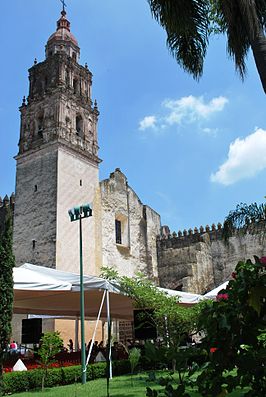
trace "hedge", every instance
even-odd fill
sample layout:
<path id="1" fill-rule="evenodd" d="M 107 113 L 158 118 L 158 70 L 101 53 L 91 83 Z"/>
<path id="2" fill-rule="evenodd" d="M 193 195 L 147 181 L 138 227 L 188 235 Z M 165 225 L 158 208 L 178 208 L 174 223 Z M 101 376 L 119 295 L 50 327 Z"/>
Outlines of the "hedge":
<path id="1" fill-rule="evenodd" d="M 41 368 L 28 371 L 7 373 L 3 375 L 4 383 L 4 394 L 10 394 L 32 390 L 40 389 L 42 380 L 43 371 Z M 45 387 L 50 387 L 71 384 L 78 382 L 81 382 L 81 366 L 69 366 L 71 367 L 53 368 L 48 370 L 47 376 L 45 382 Z M 106 363 L 102 363 L 90 364 L 87 368 L 87 380 L 93 380 L 98 378 L 102 378 L 106 376 Z M 130 364 L 128 360 L 122 360 L 113 362 L 113 376 L 121 375 L 130 373 Z"/>

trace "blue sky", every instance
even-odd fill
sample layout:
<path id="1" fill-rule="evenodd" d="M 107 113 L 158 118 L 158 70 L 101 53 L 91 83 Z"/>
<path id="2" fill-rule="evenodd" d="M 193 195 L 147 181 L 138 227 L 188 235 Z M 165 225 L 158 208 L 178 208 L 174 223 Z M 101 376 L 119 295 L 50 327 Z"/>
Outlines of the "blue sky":
<path id="1" fill-rule="evenodd" d="M 216 37 L 211 40 L 202 78 L 198 83 L 177 65 L 165 45 L 166 36 L 161 27 L 152 19 L 146 0 L 69 0 L 67 9 L 72 31 L 78 40 L 81 50 L 81 64 L 87 63 L 93 74 L 93 99 L 97 99 L 100 112 L 99 129 L 100 157 L 104 160 L 100 166 L 100 178 L 105 179 L 117 166 L 126 174 L 129 183 L 139 196 L 142 202 L 149 205 L 161 214 L 162 224 L 168 224 L 172 231 L 223 221 L 228 212 L 241 202 L 263 202 L 265 194 L 266 166 L 266 137 L 265 98 L 251 53 L 247 62 L 248 74 L 243 84 L 235 71 L 233 63 L 226 54 L 226 44 L 223 37 Z M 0 143 L 0 195 L 11 194 L 15 185 L 15 161 L 12 157 L 16 154 L 19 135 L 19 108 L 23 95 L 28 95 L 28 84 L 27 69 L 32 66 L 35 56 L 39 62 L 44 59 L 44 48 L 49 35 L 54 32 L 61 8 L 59 0 L 15 0 L 1 4 L 1 21 L 0 26 L 1 48 Z"/>

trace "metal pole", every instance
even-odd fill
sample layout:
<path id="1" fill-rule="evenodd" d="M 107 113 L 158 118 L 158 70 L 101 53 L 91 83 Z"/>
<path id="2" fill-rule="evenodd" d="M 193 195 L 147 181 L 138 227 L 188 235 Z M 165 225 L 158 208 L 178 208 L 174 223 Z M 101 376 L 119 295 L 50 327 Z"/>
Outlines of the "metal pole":
<path id="1" fill-rule="evenodd" d="M 78 340 L 79 324 L 79 320 L 78 316 L 75 320 L 75 352 L 79 351 L 78 350 Z"/>
<path id="2" fill-rule="evenodd" d="M 80 241 L 80 309 L 81 331 L 81 357 L 82 379 L 82 384 L 86 384 L 86 359 L 85 342 L 84 321 L 84 294 L 83 273 L 83 263 L 82 242 L 82 218 L 80 213 L 79 217 L 79 221 Z"/>

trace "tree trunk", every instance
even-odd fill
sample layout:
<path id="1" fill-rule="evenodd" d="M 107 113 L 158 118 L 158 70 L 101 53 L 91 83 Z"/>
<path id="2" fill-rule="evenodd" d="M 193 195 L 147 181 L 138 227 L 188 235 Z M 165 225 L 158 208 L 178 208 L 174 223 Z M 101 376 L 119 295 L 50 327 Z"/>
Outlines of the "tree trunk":
<path id="1" fill-rule="evenodd" d="M 262 32 L 251 44 L 251 46 L 253 53 L 254 58 L 256 65 L 261 81 L 265 93 L 266 95 L 266 38 Z"/>

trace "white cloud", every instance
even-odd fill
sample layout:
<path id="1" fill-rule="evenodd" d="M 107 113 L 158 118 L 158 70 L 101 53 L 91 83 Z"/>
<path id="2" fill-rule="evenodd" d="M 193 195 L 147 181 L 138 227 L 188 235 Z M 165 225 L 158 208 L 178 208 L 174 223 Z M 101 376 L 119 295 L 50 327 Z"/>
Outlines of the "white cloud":
<path id="1" fill-rule="evenodd" d="M 205 101 L 202 96 L 196 97 L 191 95 L 175 100 L 166 99 L 162 102 L 161 109 L 158 115 L 146 116 L 139 122 L 139 130 L 143 131 L 148 129 L 152 129 L 157 131 L 165 129 L 170 126 L 185 123 L 189 124 L 202 121 L 206 121 L 212 115 L 223 110 L 228 101 L 228 99 L 222 96 L 213 98 L 209 101 Z M 211 129 L 206 128 L 205 132 L 210 134 Z"/>
<path id="2" fill-rule="evenodd" d="M 166 116 L 166 120 L 170 125 L 175 124 L 180 124 L 183 120 L 190 123 L 199 120 L 203 119 L 207 119 L 211 114 L 222 111 L 225 105 L 228 101 L 228 99 L 222 96 L 211 99 L 209 102 L 204 102 L 203 97 L 195 97 L 191 95 L 190 96 L 184 97 L 178 100 L 167 100 L 162 103 L 165 108 L 170 110 L 170 113 Z"/>
<path id="3" fill-rule="evenodd" d="M 218 128 L 213 128 L 205 127 L 207 128 L 203 128 L 202 131 L 205 135 L 214 136 L 216 136 L 218 132 Z"/>
<path id="4" fill-rule="evenodd" d="M 238 138 L 230 144 L 227 160 L 220 166 L 218 171 L 211 175 L 211 181 L 220 183 L 224 185 L 230 185 L 240 180 L 254 177 L 257 174 L 261 171 L 266 168 L 266 130 L 261 129 L 257 129 L 245 138 L 244 139 Z"/>
<path id="5" fill-rule="evenodd" d="M 156 124 L 156 117 L 154 116 L 145 116 L 139 123 L 139 130 L 143 131 L 149 128 L 155 128 Z"/>

